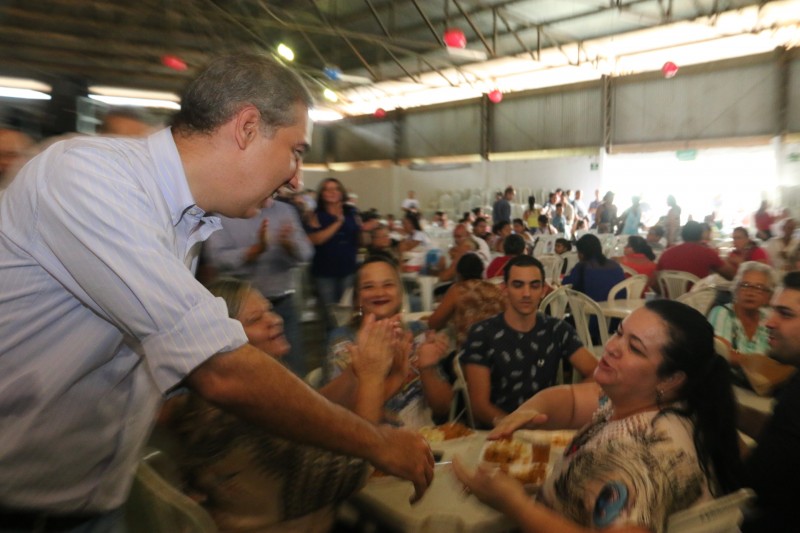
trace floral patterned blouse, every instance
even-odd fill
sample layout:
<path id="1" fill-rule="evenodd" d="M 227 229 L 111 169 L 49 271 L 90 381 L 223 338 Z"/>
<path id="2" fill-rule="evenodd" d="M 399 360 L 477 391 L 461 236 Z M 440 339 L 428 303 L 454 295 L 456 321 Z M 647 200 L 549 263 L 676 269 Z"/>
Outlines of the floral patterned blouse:
<path id="1" fill-rule="evenodd" d="M 713 498 L 708 481 L 699 464 L 692 436 L 693 426 L 690 420 L 675 413 L 652 411 L 638 413 L 620 420 L 612 420 L 613 408 L 607 397 L 603 397 L 592 422 L 578 433 L 542 487 L 540 498 L 546 505 L 583 526 L 602 529 L 614 526 L 639 526 L 658 533 L 665 531 L 668 517 L 672 514 Z"/>

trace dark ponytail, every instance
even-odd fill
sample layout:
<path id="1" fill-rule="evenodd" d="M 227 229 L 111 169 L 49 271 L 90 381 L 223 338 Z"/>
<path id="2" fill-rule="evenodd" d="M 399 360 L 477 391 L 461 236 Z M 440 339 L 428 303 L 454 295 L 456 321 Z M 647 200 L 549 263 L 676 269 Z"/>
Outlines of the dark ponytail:
<path id="1" fill-rule="evenodd" d="M 654 300 L 646 304 L 646 308 L 655 313 L 668 324 L 670 341 L 663 348 L 664 361 L 658 371 L 659 377 L 666 377 L 681 370 L 687 377 L 678 394 L 678 400 L 685 404 L 685 408 L 670 409 L 692 419 L 694 426 L 694 441 L 701 467 L 709 480 L 716 478 L 723 492 L 727 494 L 741 487 L 742 465 L 739 453 L 736 420 L 737 407 L 731 381 L 729 363 L 714 351 L 714 330 L 703 315 L 687 305 L 671 300 Z"/>

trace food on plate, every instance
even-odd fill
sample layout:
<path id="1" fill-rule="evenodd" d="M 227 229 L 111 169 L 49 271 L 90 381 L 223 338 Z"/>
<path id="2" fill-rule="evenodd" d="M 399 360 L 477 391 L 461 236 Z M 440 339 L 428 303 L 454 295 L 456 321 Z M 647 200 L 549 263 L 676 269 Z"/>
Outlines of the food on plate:
<path id="1" fill-rule="evenodd" d="M 502 466 L 512 463 L 532 463 L 532 443 L 520 440 L 498 440 L 487 442 L 482 457 L 483 461 L 499 464 L 504 471 L 508 470 Z"/>
<path id="2" fill-rule="evenodd" d="M 531 485 L 540 486 L 544 483 L 547 473 L 548 463 L 543 463 L 536 462 L 527 464 L 515 463 L 508 465 L 508 474 L 510 475 L 525 485 Z"/>
<path id="3" fill-rule="evenodd" d="M 419 429 L 419 433 L 430 443 L 436 443 L 463 437 L 473 434 L 473 430 L 462 424 L 455 422 L 434 426 L 427 426 Z"/>

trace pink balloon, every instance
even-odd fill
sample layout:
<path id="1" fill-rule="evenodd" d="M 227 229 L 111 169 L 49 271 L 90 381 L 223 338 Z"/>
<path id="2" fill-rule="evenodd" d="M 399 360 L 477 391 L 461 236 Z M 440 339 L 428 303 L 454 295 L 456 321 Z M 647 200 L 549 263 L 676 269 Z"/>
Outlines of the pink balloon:
<path id="1" fill-rule="evenodd" d="M 463 31 L 457 28 L 449 28 L 445 31 L 443 39 L 445 43 L 448 47 L 457 48 L 465 48 L 467 42 L 466 37 Z"/>
<path id="2" fill-rule="evenodd" d="M 665 78 L 671 78 L 675 76 L 680 68 L 673 62 L 666 62 L 662 67 L 662 72 Z"/>
<path id="3" fill-rule="evenodd" d="M 496 104 L 501 102 L 503 98 L 503 92 L 498 89 L 494 89 L 488 93 L 488 97 L 490 101 Z"/>
<path id="4" fill-rule="evenodd" d="M 379 119 L 382 119 L 386 117 L 387 112 L 382 108 L 379 108 L 374 111 L 374 116 Z"/>

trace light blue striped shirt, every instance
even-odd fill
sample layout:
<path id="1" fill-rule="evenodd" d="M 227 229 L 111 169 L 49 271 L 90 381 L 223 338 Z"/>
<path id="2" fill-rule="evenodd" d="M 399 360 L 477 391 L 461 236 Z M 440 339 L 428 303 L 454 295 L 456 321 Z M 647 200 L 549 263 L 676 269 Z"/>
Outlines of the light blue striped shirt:
<path id="1" fill-rule="evenodd" d="M 195 205 L 169 128 L 142 140 L 114 138 L 79 138 L 57 143 L 27 164 L 0 198 L 0 506 L 66 511 L 101 511 L 115 508 L 124 503 L 142 445 L 147 437 L 163 394 L 176 386 L 190 371 L 215 353 L 233 350 L 247 342 L 240 323 L 228 318 L 224 302 L 211 296 L 192 276 L 200 244 L 221 224 Z"/>

